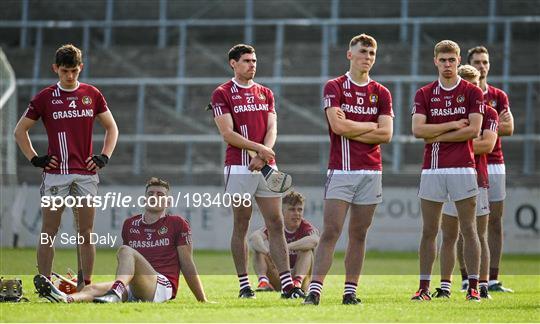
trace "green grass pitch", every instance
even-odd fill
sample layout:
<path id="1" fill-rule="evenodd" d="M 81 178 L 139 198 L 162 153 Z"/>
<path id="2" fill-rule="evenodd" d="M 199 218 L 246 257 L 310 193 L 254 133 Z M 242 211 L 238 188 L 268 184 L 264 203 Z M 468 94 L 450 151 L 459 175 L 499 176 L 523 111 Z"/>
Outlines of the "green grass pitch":
<path id="1" fill-rule="evenodd" d="M 331 274 L 325 282 L 321 303 L 318 307 L 302 306 L 300 300 L 282 300 L 277 293 L 258 293 L 256 300 L 241 300 L 237 298 L 238 286 L 230 253 L 219 252 L 196 251 L 195 257 L 207 295 L 216 304 L 202 304 L 195 301 L 182 279 L 176 300 L 162 304 L 142 303 L 130 303 L 110 305 L 92 304 L 51 304 L 39 299 L 34 293 L 31 276 L 35 273 L 35 251 L 31 249 L 1 249 L 0 272 L 4 277 L 18 277 L 23 279 L 25 295 L 31 300 L 27 303 L 0 303 L 0 322 L 293 322 L 297 323 L 310 322 L 540 322 L 540 255 L 528 256 L 508 255 L 503 258 L 502 279 L 505 285 L 516 290 L 514 294 L 493 293 L 493 300 L 476 303 L 467 302 L 463 293 L 459 291 L 460 276 L 454 277 L 454 285 L 451 299 L 419 303 L 409 301 L 417 286 L 417 257 L 415 253 L 392 253 L 372 252 L 367 254 L 364 274 L 360 281 L 358 295 L 362 300 L 362 306 L 341 306 L 341 297 L 343 286 L 343 255 L 337 252 Z M 116 262 L 114 250 L 98 250 L 93 281 L 112 281 Z M 74 250 L 56 250 L 55 269 L 62 272 L 76 264 Z M 438 286 L 438 276 L 434 276 L 432 286 Z M 256 277 L 251 275 L 251 283 L 256 284 Z M 436 265 L 434 274 L 439 273 Z"/>

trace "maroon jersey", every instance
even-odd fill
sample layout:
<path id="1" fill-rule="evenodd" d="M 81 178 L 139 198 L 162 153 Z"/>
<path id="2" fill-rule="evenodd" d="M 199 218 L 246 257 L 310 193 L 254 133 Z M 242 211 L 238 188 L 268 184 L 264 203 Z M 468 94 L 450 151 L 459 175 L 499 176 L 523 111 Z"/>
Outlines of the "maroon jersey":
<path id="1" fill-rule="evenodd" d="M 191 230 L 187 221 L 180 216 L 172 215 L 166 215 L 152 224 L 146 224 L 143 219 L 143 215 L 136 215 L 125 220 L 123 225 L 122 232 L 123 245 L 127 245 L 141 253 L 155 270 L 169 279 L 173 286 L 172 299 L 175 298 L 178 288 L 179 274 L 181 267 L 177 250 L 177 246 L 191 245 Z"/>
<path id="2" fill-rule="evenodd" d="M 509 101 L 507 96 L 505 92 L 499 89 L 492 86 L 486 84 L 487 90 L 484 94 L 484 97 L 487 104 L 495 109 L 499 115 L 506 111 L 510 111 Z M 488 154 L 487 158 L 488 164 L 504 164 L 504 158 L 503 156 L 501 139 L 502 138 L 498 137 L 494 148 L 492 152 Z"/>
<path id="3" fill-rule="evenodd" d="M 344 75 L 328 81 L 325 86 L 323 108 L 336 107 L 340 108 L 345 114 L 346 118 L 358 122 L 377 122 L 380 115 L 388 115 L 393 117 L 392 100 L 390 92 L 382 85 L 372 80 L 362 85 L 356 83 L 352 80 L 348 72 Z M 328 165 L 328 169 L 349 171 L 352 170 L 382 170 L 382 163 L 380 145 L 376 144 L 367 144 L 352 140 L 334 133 L 328 123 L 330 139 L 330 156 Z"/>
<path id="4" fill-rule="evenodd" d="M 489 154 L 482 154 L 480 155 L 475 155 L 475 161 L 479 187 L 488 188 L 489 186 L 489 180 L 487 166 L 488 162 L 487 155 Z M 487 131 L 485 130 L 491 131 L 497 134 L 498 130 L 498 126 L 499 120 L 498 115 L 495 109 L 487 105 L 485 107 L 485 112 L 482 125 L 482 132 Z"/>
<path id="5" fill-rule="evenodd" d="M 275 113 L 274 102 L 274 97 L 271 90 L 259 84 L 255 83 L 248 87 L 240 85 L 232 80 L 221 85 L 215 89 L 212 95 L 211 102 L 213 110 L 214 118 L 226 114 L 231 114 L 233 121 L 234 131 L 240 134 L 245 138 L 251 141 L 263 144 L 267 132 L 268 116 L 271 113 Z M 248 166 L 251 159 L 247 151 L 233 146 L 229 144 L 226 150 L 225 165 L 241 165 Z"/>
<path id="6" fill-rule="evenodd" d="M 43 171 L 55 174 L 84 174 L 91 175 L 97 172 L 87 170 L 85 160 L 93 154 L 92 141 L 93 123 L 96 115 L 108 111 L 107 103 L 99 90 L 91 85 L 80 83 L 75 89 L 70 91 L 62 89 L 59 83 L 41 90 L 30 102 L 24 116 L 34 120 L 42 119 L 48 138 L 48 155 L 55 155 L 59 160 L 59 168 Z"/>
<path id="7" fill-rule="evenodd" d="M 439 124 L 468 118 L 470 113 L 484 113 L 483 94 L 480 88 L 460 78 L 455 86 L 450 89 L 446 89 L 441 85 L 439 81 L 435 81 L 419 89 L 416 93 L 414 105 L 412 113 L 426 115 L 426 124 Z M 460 167 L 475 167 L 472 140 L 468 140 L 463 142 L 437 142 L 425 145 L 423 169 L 453 168 Z"/>
<path id="8" fill-rule="evenodd" d="M 297 241 L 307 236 L 314 234 L 318 235 L 318 231 L 308 220 L 302 219 L 299 227 L 295 232 L 290 232 L 285 229 L 285 234 L 286 242 L 289 243 Z M 297 256 L 296 251 L 289 250 L 289 254 L 290 268 L 294 267 L 296 260 Z M 268 237 L 268 230 L 264 227 L 263 233 Z"/>

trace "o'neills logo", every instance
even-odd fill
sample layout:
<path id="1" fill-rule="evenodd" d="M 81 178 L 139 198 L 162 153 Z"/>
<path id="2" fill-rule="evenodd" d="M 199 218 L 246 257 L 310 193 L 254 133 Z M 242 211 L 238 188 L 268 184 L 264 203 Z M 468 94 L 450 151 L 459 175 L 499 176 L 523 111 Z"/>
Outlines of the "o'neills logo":
<path id="1" fill-rule="evenodd" d="M 432 108 L 430 109 L 432 117 L 433 116 L 449 116 L 463 114 L 467 113 L 465 107 L 456 107 L 454 108 Z"/>
<path id="2" fill-rule="evenodd" d="M 245 105 L 238 105 L 233 107 L 234 112 L 237 113 L 244 112 L 263 111 L 268 111 L 269 109 L 268 104 L 249 104 Z"/>

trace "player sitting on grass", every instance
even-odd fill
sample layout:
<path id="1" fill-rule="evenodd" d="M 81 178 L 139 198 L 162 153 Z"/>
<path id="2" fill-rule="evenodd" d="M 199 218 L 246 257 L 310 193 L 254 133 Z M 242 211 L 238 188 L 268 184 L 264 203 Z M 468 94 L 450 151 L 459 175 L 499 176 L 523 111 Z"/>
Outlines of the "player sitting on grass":
<path id="1" fill-rule="evenodd" d="M 284 217 L 284 229 L 289 255 L 289 259 L 294 285 L 299 288 L 306 289 L 310 279 L 314 255 L 314 250 L 319 241 L 319 237 L 317 229 L 311 225 L 308 221 L 303 218 L 304 208 L 304 197 L 300 193 L 292 191 L 282 198 L 282 209 Z M 249 245 L 254 251 L 254 269 L 258 276 L 259 280 L 257 291 L 267 291 L 280 290 L 281 286 L 278 271 L 270 255 L 268 244 L 268 234 L 266 226 L 253 232 L 249 238 Z"/>
<path id="2" fill-rule="evenodd" d="M 119 249 L 117 254 L 118 264 L 115 281 L 88 285 L 81 291 L 71 295 L 67 295 L 59 290 L 44 276 L 39 274 L 35 276 L 34 283 L 39 295 L 53 302 L 83 302 L 112 303 L 131 301 L 163 302 L 175 298 L 178 287 L 179 272 L 182 271 L 187 284 L 198 301 L 205 302 L 206 298 L 197 270 L 192 257 L 192 247 L 191 232 L 188 222 L 180 216 L 166 214 L 166 202 L 170 187 L 169 182 L 153 177 L 146 183 L 146 191 L 147 203 L 144 214 L 137 215 L 129 218 L 124 221 L 122 232 L 123 244 Z"/>

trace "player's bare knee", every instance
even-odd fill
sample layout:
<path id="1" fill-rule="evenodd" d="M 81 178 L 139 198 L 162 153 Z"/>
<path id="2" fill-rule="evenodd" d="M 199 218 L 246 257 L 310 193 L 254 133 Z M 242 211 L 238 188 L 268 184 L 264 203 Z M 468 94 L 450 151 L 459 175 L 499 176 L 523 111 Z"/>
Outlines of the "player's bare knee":
<path id="1" fill-rule="evenodd" d="M 424 227 L 422 231 L 422 238 L 426 240 L 435 240 L 437 236 L 438 232 L 438 228 L 437 227 L 429 226 L 424 226 Z"/>
<path id="2" fill-rule="evenodd" d="M 325 229 L 323 233 L 320 238 L 320 241 L 328 243 L 334 243 L 338 240 L 341 233 L 340 233 L 339 229 L 330 227 Z"/>
<path id="3" fill-rule="evenodd" d="M 281 235 L 283 233 L 284 229 L 284 225 L 280 218 L 276 219 L 274 219 L 266 221 L 266 228 L 267 228 L 270 235 L 273 234 Z"/>
<path id="4" fill-rule="evenodd" d="M 121 258 L 132 256 L 135 250 L 132 248 L 126 245 L 121 245 L 123 246 L 120 246 L 117 252 L 117 259 L 123 259 Z"/>

